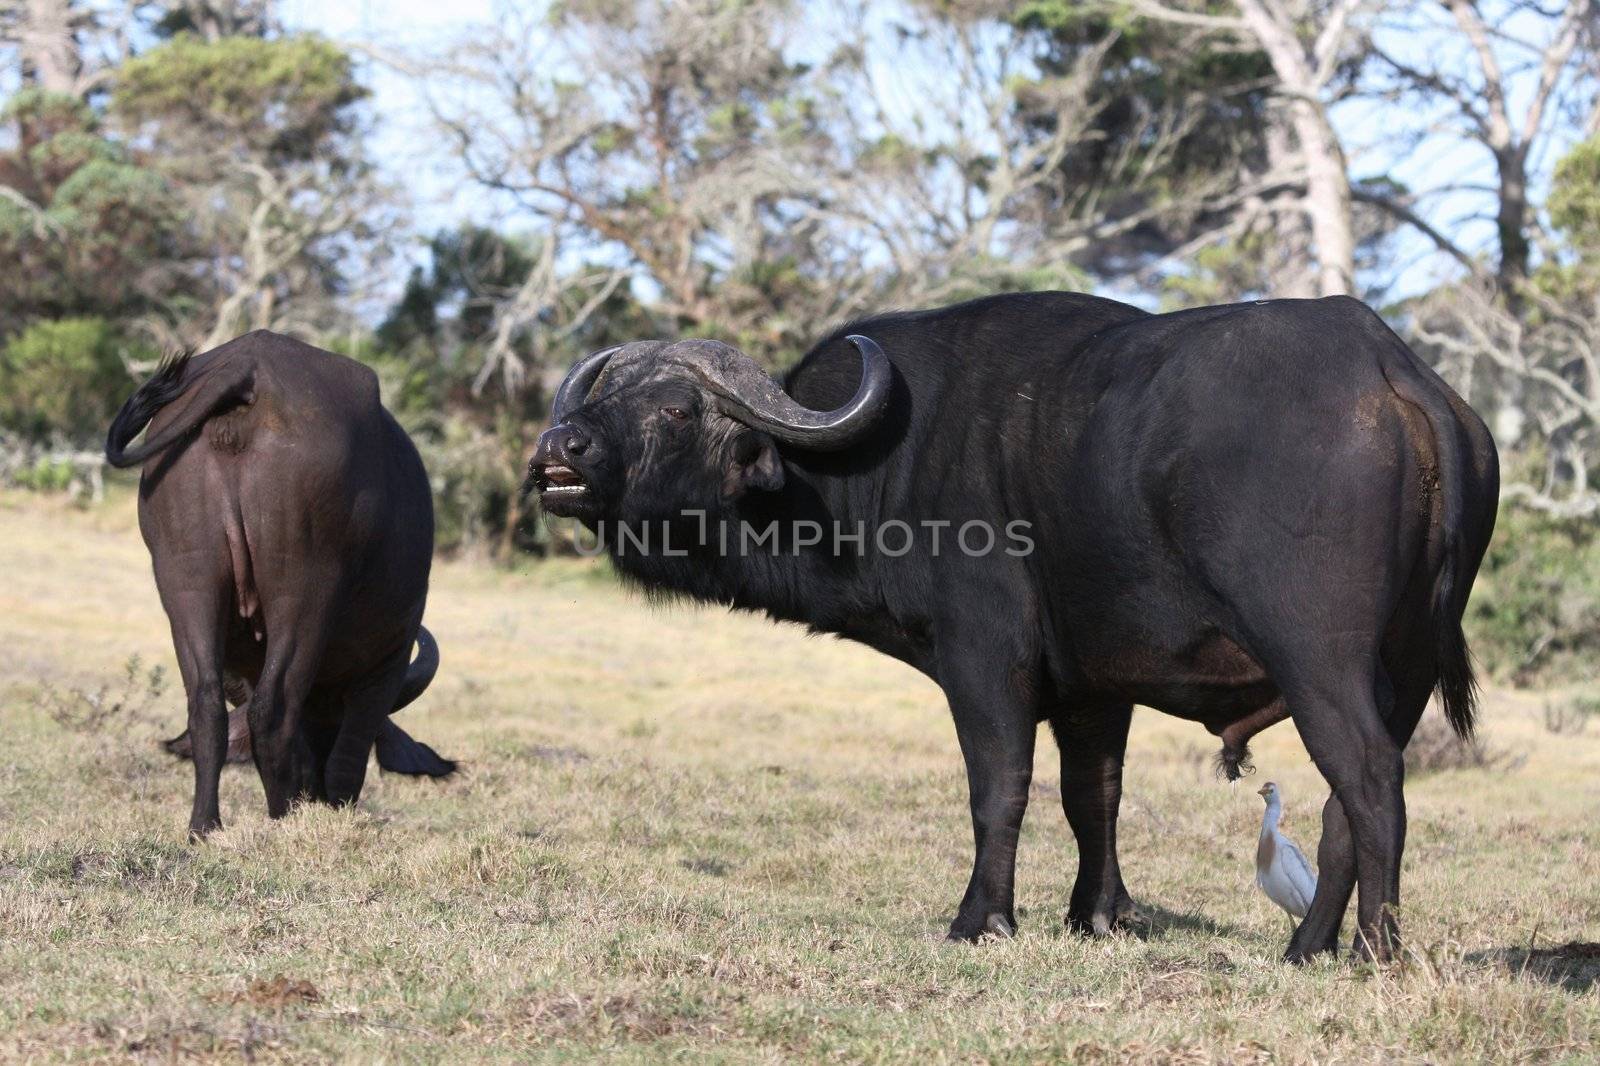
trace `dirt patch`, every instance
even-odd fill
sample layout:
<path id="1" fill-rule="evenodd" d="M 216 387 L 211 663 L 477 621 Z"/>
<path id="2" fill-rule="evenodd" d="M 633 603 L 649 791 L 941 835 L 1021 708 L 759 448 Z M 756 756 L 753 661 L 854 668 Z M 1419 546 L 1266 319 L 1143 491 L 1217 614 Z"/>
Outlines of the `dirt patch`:
<path id="1" fill-rule="evenodd" d="M 535 760 L 565 765 L 576 765 L 591 761 L 593 757 L 578 748 L 546 745 L 536 745 L 525 749 L 525 754 Z"/>
<path id="2" fill-rule="evenodd" d="M 251 982 L 244 992 L 235 995 L 232 1000 L 237 1003 L 247 1003 L 254 1006 L 279 1010 L 292 1006 L 320 1003 L 324 999 L 319 990 L 307 980 L 289 978 L 281 973 L 270 979 L 258 979 Z"/>
<path id="3" fill-rule="evenodd" d="M 607 1033 L 633 1041 L 653 1041 L 669 1037 L 709 1033 L 717 1028 L 715 1020 L 678 1014 L 631 994 L 604 996 L 574 995 L 537 999 L 528 1004 L 527 1021 L 550 1038 L 590 1036 Z"/>

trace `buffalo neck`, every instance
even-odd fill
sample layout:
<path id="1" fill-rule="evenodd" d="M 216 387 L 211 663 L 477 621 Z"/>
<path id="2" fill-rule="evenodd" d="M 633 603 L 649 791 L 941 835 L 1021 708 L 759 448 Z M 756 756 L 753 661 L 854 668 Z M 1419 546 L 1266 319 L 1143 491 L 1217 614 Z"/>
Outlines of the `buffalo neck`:
<path id="1" fill-rule="evenodd" d="M 775 619 L 802 623 L 816 630 L 844 634 L 859 615 L 875 606 L 869 593 L 874 559 L 869 543 L 860 551 L 853 541 L 836 550 L 835 530 L 854 535 L 859 521 L 869 541 L 873 533 L 851 498 L 862 486 L 799 459 L 785 456 L 785 483 L 778 491 L 752 493 L 715 514 L 691 513 L 670 522 L 672 551 L 628 551 L 626 546 L 607 540 L 611 555 L 622 574 L 653 592 L 675 593 L 697 600 L 767 613 Z M 818 543 L 808 543 L 815 532 L 821 534 Z"/>

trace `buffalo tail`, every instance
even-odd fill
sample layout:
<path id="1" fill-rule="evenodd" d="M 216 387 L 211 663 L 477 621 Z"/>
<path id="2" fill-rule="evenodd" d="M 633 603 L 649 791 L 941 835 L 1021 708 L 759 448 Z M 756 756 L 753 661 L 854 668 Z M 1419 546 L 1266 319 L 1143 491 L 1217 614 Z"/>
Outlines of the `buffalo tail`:
<path id="1" fill-rule="evenodd" d="M 137 389 L 115 416 L 108 432 L 105 453 L 109 464 L 120 469 L 139 465 L 196 431 L 205 421 L 222 410 L 253 400 L 255 361 L 247 359 L 224 359 L 212 362 L 198 374 L 189 373 L 191 355 L 185 354 L 166 359 L 154 375 Z M 184 407 L 175 420 L 161 432 L 138 447 L 129 448 L 132 441 L 161 409 L 186 397 Z"/>
<path id="2" fill-rule="evenodd" d="M 1435 641 L 1438 674 L 1435 684 L 1447 720 L 1457 736 L 1468 740 L 1474 731 L 1478 688 L 1462 623 L 1471 582 L 1470 565 L 1462 544 L 1463 531 L 1472 521 L 1468 512 L 1468 459 L 1471 449 L 1457 416 L 1442 390 L 1449 387 L 1429 381 L 1433 371 L 1418 367 L 1417 357 L 1399 340 L 1396 358 L 1383 361 L 1383 370 L 1397 396 L 1422 412 L 1432 431 L 1436 463 L 1440 549 L 1435 572 L 1430 615 Z"/>

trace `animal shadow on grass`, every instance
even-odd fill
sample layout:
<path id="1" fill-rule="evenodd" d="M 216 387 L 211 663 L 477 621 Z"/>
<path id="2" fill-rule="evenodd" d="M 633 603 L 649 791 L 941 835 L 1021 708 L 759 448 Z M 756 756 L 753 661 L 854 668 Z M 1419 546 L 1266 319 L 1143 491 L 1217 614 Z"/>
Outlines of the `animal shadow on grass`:
<path id="1" fill-rule="evenodd" d="M 1159 940 L 1175 932 L 1203 933 L 1208 936 L 1229 939 L 1244 939 L 1247 935 L 1245 931 L 1231 924 L 1221 923 L 1196 912 L 1176 912 L 1155 904 L 1139 901 L 1136 905 L 1136 914 L 1130 919 L 1125 919 L 1122 927 L 1128 934 L 1143 940 Z"/>
<path id="2" fill-rule="evenodd" d="M 1467 955 L 1467 960 L 1476 963 L 1488 962 L 1502 966 L 1513 974 L 1524 973 L 1576 994 L 1583 994 L 1600 983 L 1600 942 L 1570 941 L 1563 945 L 1547 948 L 1514 947 L 1493 949 Z"/>

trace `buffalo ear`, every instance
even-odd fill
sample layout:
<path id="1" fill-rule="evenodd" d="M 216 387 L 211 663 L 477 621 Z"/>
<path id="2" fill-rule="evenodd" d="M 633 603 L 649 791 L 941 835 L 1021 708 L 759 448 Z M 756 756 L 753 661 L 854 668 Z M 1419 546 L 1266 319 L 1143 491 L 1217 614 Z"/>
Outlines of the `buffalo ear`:
<path id="1" fill-rule="evenodd" d="M 776 491 L 784 485 L 784 471 L 775 443 L 765 432 L 752 431 L 740 434 L 732 444 L 729 462 L 724 474 L 722 492 L 725 499 L 731 500 L 739 498 L 749 491 Z"/>

